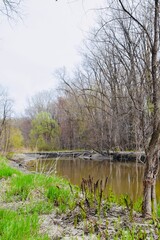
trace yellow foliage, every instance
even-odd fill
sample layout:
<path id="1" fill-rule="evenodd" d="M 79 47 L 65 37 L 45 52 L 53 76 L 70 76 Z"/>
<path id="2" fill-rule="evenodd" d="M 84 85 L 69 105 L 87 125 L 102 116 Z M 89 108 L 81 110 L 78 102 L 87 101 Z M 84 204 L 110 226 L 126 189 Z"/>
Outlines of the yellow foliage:
<path id="1" fill-rule="evenodd" d="M 24 140 L 21 132 L 18 128 L 11 128 L 9 143 L 10 147 L 16 149 L 22 148 L 24 144 Z"/>

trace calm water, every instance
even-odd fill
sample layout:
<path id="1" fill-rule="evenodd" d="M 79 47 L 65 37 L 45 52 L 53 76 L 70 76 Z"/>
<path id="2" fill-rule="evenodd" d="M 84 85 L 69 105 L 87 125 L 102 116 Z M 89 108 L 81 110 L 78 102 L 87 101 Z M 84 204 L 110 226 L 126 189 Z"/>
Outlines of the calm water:
<path id="1" fill-rule="evenodd" d="M 108 189 L 110 186 L 114 193 L 118 195 L 123 194 L 129 194 L 133 200 L 135 200 L 142 196 L 142 186 L 144 169 L 144 165 L 133 163 L 120 163 L 118 162 L 114 163 L 106 161 L 96 161 L 77 159 L 58 160 L 57 162 L 53 160 L 35 160 L 28 162 L 28 169 L 32 171 L 41 171 L 46 172 L 50 169 L 56 167 L 57 175 L 62 176 L 70 180 L 71 184 L 72 183 L 80 186 L 82 178 L 86 178 L 90 175 L 95 181 L 99 179 L 105 181 L 105 178 L 108 177 Z M 160 176 L 158 176 L 157 185 L 157 196 L 160 200 Z"/>

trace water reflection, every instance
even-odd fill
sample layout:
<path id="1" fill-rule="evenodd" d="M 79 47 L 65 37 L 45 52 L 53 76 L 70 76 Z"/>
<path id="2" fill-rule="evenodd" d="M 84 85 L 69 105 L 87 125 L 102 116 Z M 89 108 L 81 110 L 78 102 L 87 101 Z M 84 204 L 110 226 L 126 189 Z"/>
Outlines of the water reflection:
<path id="1" fill-rule="evenodd" d="M 116 195 L 125 194 L 129 194 L 133 200 L 135 200 L 142 196 L 142 185 L 143 179 L 144 165 L 133 163 L 120 163 L 118 162 L 114 163 L 106 161 L 96 161 L 77 159 L 71 159 L 63 160 L 61 159 L 57 161 L 56 169 L 59 176 L 62 176 L 70 180 L 72 184 L 80 185 L 82 178 L 88 178 L 89 175 L 94 178 L 94 181 L 101 179 L 104 181 L 108 175 L 108 189 L 109 185 L 113 191 Z M 28 169 L 32 171 L 40 171 L 47 172 L 51 167 L 55 168 L 56 160 L 42 160 L 30 161 L 28 164 Z M 159 197 L 160 195 L 159 189 L 160 183 L 160 179 L 158 176 L 157 187 L 157 193 Z"/>

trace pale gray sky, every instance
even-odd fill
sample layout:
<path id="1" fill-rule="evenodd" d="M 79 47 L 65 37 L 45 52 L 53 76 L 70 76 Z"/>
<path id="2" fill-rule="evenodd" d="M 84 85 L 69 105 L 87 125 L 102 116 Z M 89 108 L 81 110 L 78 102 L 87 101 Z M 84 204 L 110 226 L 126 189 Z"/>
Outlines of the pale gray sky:
<path id="1" fill-rule="evenodd" d="M 15 109 L 17 113 L 23 112 L 26 102 L 27 97 L 33 96 L 36 92 L 56 87 L 58 83 L 54 77 L 53 74 L 56 69 L 64 66 L 70 69 L 80 60 L 80 57 L 77 50 L 81 43 L 84 37 L 84 35 L 94 23 L 95 13 L 96 12 L 90 9 L 98 8 L 103 2 L 103 0 L 77 0 L 73 1 L 61 0 L 57 1 L 53 0 L 24 0 L 22 6 L 22 15 L 23 21 L 19 19 L 15 21 L 9 22 L 4 16 L 0 16 L 0 84 L 8 88 L 10 96 L 15 100 Z"/>

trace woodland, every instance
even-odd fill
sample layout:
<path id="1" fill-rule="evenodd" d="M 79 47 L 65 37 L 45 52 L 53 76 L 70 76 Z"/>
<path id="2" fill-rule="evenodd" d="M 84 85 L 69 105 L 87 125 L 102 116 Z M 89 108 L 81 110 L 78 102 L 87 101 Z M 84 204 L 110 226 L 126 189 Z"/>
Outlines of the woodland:
<path id="1" fill-rule="evenodd" d="M 64 68 L 56 70 L 55 74 L 60 83 L 58 89 L 39 92 L 29 99 L 23 115 L 17 118 L 13 116 L 13 103 L 5 89 L 1 85 L 0 96 L 0 147 L 2 152 L 29 149 L 39 151 L 47 151 L 71 149 L 95 149 L 99 151 L 107 150 L 118 151 L 145 151 L 146 155 L 146 167 L 144 181 L 143 216 L 150 217 L 156 207 L 155 186 L 158 172 L 159 156 L 160 114 L 159 112 L 160 98 L 159 35 L 159 0 L 148 1 L 126 1 L 116 0 L 114 1 L 107 1 L 105 9 L 99 9 L 99 15 L 95 24 L 85 40 L 81 49 L 82 63 L 75 67 L 75 71 L 69 72 Z M 3 1 L 6 7 L 5 12 L 7 15 L 16 10 L 18 6 L 9 1 Z"/>

